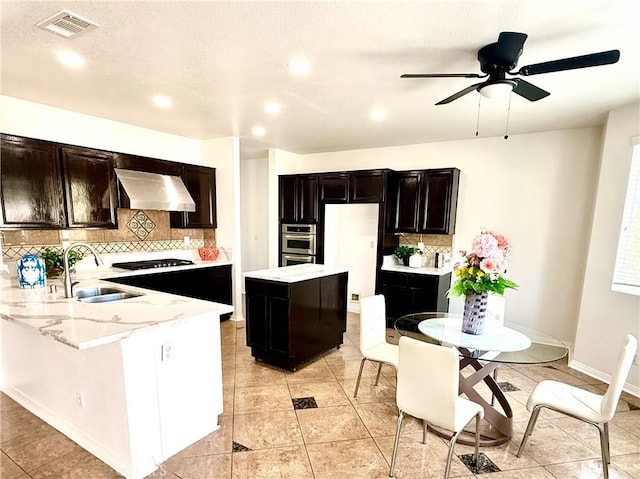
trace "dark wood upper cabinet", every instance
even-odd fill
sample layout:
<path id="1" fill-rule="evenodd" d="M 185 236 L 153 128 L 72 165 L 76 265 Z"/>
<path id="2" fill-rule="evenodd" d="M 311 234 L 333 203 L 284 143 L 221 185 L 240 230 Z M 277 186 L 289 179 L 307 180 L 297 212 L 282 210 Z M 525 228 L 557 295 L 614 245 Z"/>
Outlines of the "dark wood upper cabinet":
<path id="1" fill-rule="evenodd" d="M 216 188 L 215 169 L 207 167 L 195 165 L 182 165 L 182 178 L 185 185 L 195 203 L 196 209 L 194 212 L 170 212 L 170 226 L 173 228 L 215 228 L 217 225 L 216 202 Z"/>
<path id="2" fill-rule="evenodd" d="M 281 223 L 316 223 L 318 220 L 318 175 L 285 175 L 279 177 L 279 215 Z"/>
<path id="3" fill-rule="evenodd" d="M 297 177 L 294 175 L 286 175 L 284 176 L 279 176 L 279 215 L 281 223 L 295 223 L 297 220 L 297 212 L 298 208 L 297 203 Z"/>
<path id="4" fill-rule="evenodd" d="M 115 167 L 123 169 L 148 172 L 180 177 L 182 173 L 182 163 L 173 162 L 134 155 L 119 153 L 115 153 L 114 156 Z M 118 184 L 118 206 L 121 208 L 130 208 L 130 202 L 129 198 L 119 181 Z"/>
<path id="5" fill-rule="evenodd" d="M 103 151 L 65 146 L 60 148 L 60 156 L 62 163 L 69 228 L 86 228 L 90 227 L 117 228 L 116 211 L 116 196 L 114 166 L 112 154 Z"/>
<path id="6" fill-rule="evenodd" d="M 420 233 L 433 234 L 453 234 L 455 229 L 457 202 L 459 179 L 459 169 L 444 169 L 442 170 L 429 170 L 425 172 L 423 178 L 421 219 L 420 228 Z"/>
<path id="7" fill-rule="evenodd" d="M 330 173 L 328 174 L 323 174 L 318 176 L 319 186 L 319 193 L 320 201 L 327 203 L 347 203 L 349 200 L 349 173 Z"/>
<path id="8" fill-rule="evenodd" d="M 418 232 L 419 219 L 420 215 L 420 207 L 422 180 L 422 171 L 408 171 L 395 174 L 396 178 L 395 185 L 396 190 L 394 199 L 393 230 L 397 232 Z"/>
<path id="9" fill-rule="evenodd" d="M 435 234 L 453 234 L 455 229 L 459 176 L 459 169 L 447 169 L 424 170 L 400 172 L 394 173 L 392 206 L 390 216 L 389 229 L 396 232 Z"/>
<path id="10" fill-rule="evenodd" d="M 0 196 L 3 226 L 10 227 L 47 229 L 64 228 L 66 224 L 63 189 L 61 181 L 60 165 L 56 145 L 49 142 L 2 134 L 0 138 Z"/>
<path id="11" fill-rule="evenodd" d="M 368 171 L 349 172 L 349 202 L 358 203 L 385 202 L 385 197 L 387 176 L 387 172 L 383 170 L 372 170 Z"/>

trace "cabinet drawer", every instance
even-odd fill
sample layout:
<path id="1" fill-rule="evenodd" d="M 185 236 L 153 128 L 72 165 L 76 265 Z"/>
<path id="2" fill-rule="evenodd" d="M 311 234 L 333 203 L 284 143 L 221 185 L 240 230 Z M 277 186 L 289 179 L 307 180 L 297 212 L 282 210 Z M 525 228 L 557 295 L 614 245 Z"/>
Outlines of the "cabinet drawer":
<path id="1" fill-rule="evenodd" d="M 266 282 L 266 292 L 267 296 L 277 298 L 288 299 L 289 295 L 289 285 L 282 283 Z"/>
<path id="2" fill-rule="evenodd" d="M 245 292 L 247 296 L 252 295 L 259 295 L 264 296 L 266 293 L 266 282 L 248 278 L 245 278 Z"/>
<path id="3" fill-rule="evenodd" d="M 434 291 L 438 290 L 439 277 L 437 276 L 417 274 L 408 274 L 409 279 L 408 280 L 409 287 L 419 289 Z"/>
<path id="4" fill-rule="evenodd" d="M 399 273 L 384 271 L 380 271 L 379 276 L 379 280 L 381 284 L 391 285 L 396 286 L 407 286 L 408 282 L 408 274 L 403 273 Z"/>

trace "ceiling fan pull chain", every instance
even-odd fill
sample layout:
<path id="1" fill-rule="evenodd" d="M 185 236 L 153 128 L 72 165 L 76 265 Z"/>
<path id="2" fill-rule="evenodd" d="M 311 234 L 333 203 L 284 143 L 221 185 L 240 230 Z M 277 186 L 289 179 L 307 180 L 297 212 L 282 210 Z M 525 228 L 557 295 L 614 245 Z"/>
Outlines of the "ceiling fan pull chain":
<path id="1" fill-rule="evenodd" d="M 478 107 L 477 120 L 475 136 L 478 137 L 479 133 L 479 127 L 480 109 L 482 95 L 478 95 L 478 99 L 479 99 L 478 103 Z"/>
<path id="2" fill-rule="evenodd" d="M 508 138 L 508 131 L 509 125 L 510 113 L 511 103 L 512 93 L 509 93 L 508 106 L 506 123 L 504 139 L 507 140 Z"/>

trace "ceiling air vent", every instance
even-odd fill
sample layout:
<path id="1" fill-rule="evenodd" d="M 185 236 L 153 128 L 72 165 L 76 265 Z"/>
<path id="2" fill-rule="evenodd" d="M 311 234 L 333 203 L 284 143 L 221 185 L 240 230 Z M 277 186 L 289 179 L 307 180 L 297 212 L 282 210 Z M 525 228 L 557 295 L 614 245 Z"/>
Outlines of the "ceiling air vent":
<path id="1" fill-rule="evenodd" d="M 88 29 L 98 27 L 97 24 L 89 20 L 83 18 L 71 12 L 64 10 L 37 24 L 38 27 L 68 38 L 75 36 Z"/>

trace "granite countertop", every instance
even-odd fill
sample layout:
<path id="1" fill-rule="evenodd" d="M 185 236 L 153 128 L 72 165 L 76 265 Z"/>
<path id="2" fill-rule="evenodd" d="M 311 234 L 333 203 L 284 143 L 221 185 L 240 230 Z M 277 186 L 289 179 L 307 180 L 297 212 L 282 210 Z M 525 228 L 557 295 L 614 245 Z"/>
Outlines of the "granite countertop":
<path id="1" fill-rule="evenodd" d="M 289 266 L 248 272 L 244 274 L 244 278 L 250 278 L 267 280 L 286 283 L 293 283 L 341 273 L 348 272 L 346 268 L 336 268 L 330 267 L 320 264 L 302 264 L 300 265 Z"/>
<path id="2" fill-rule="evenodd" d="M 452 268 L 449 266 L 441 268 L 427 267 L 414 268 L 412 267 L 396 264 L 391 265 L 383 265 L 381 268 L 382 271 L 387 271 L 407 273 L 416 274 L 429 275 L 433 275 L 442 276 L 452 272 Z"/>
<path id="3" fill-rule="evenodd" d="M 62 280 L 48 280 L 47 285 L 57 285 L 57 292 L 51 293 L 48 288 L 22 289 L 18 287 L 17 279 L 6 272 L 0 274 L 0 318 L 38 330 L 42 334 L 77 349 L 84 349 L 117 341 L 143 329 L 160 326 L 203 314 L 221 315 L 233 312 L 233 306 L 201 300 L 129 286 L 117 285 L 101 279 L 225 265 L 232 263 L 228 261 L 199 261 L 192 265 L 132 271 L 103 266 L 81 271 L 72 275 L 72 281 L 79 281 L 74 290 L 95 286 L 106 286 L 143 295 L 122 300 L 102 303 L 83 303 L 74 298 L 65 298 Z"/>

